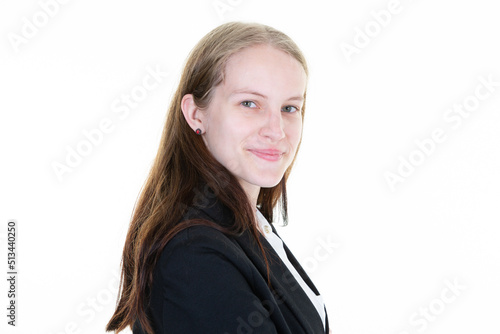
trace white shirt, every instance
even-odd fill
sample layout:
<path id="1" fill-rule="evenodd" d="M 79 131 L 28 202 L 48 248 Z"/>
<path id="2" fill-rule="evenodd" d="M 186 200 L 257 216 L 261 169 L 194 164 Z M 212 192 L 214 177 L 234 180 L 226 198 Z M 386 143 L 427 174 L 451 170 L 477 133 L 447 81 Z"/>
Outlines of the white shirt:
<path id="1" fill-rule="evenodd" d="M 271 245 L 297 281 L 300 285 L 311 301 L 317 310 L 323 322 L 324 328 L 326 328 L 326 319 L 325 308 L 323 300 L 321 295 L 316 295 L 311 289 L 305 282 L 295 268 L 291 263 L 288 258 L 284 249 L 282 240 L 274 233 L 272 232 L 272 228 L 267 220 L 257 208 L 256 210 L 257 216 L 257 220 L 260 226 L 260 230 L 264 232 L 264 236 Z"/>

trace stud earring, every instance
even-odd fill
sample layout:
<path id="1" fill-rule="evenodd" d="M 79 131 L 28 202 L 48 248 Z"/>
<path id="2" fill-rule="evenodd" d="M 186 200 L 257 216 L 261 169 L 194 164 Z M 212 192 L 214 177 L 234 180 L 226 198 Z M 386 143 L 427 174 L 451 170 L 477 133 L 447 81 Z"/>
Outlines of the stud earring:
<path id="1" fill-rule="evenodd" d="M 202 130 L 198 128 L 195 130 L 195 131 L 197 135 L 201 135 L 202 134 Z"/>

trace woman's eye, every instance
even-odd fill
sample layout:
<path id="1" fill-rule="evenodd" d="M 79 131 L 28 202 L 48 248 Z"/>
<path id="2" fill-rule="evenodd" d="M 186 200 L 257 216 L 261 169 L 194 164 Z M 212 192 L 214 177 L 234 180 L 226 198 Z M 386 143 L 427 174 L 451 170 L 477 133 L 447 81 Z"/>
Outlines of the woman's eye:
<path id="1" fill-rule="evenodd" d="M 294 106 L 286 106 L 282 108 L 282 111 L 284 111 L 288 113 L 298 112 L 296 111 L 300 110 L 296 107 Z"/>
<path id="2" fill-rule="evenodd" d="M 255 108 L 256 106 L 256 104 L 254 102 L 250 101 L 245 101 L 241 102 L 241 105 L 245 106 L 243 107 Z"/>

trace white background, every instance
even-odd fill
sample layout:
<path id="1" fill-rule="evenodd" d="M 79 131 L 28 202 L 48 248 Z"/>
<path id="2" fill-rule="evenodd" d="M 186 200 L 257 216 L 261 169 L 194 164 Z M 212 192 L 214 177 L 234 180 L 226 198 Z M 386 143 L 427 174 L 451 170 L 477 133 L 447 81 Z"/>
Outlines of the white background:
<path id="1" fill-rule="evenodd" d="M 9 218 L 18 222 L 18 327 L 7 326 L 7 280 L 0 279 L 1 333 L 101 333 L 114 309 L 121 252 L 132 210 L 156 152 L 168 104 L 188 52 L 201 37 L 218 25 L 231 20 L 256 21 L 274 26 L 291 36 L 305 53 L 311 70 L 302 147 L 289 184 L 290 226 L 277 230 L 295 254 L 306 266 L 327 304 L 333 333 L 354 334 L 451 333 L 498 333 L 500 308 L 500 209 L 500 86 L 496 86 L 459 125 L 445 121 L 447 110 L 466 101 L 471 102 L 481 77 L 500 82 L 500 22 L 494 2 L 488 0 L 460 1 L 403 0 L 382 28 L 373 15 L 388 7 L 390 1 L 266 1 L 262 0 L 180 1 L 67 1 L 45 23 L 40 1 L 3 1 L 0 6 L 0 125 L 1 171 L 0 175 L 1 267 L 6 277 L 6 228 Z M 64 163 L 69 150 L 87 139 L 82 132 L 97 128 L 104 118 L 112 119 L 113 128 L 74 169 L 59 180 L 52 166 L 54 162 Z M 141 85 L 149 67 L 170 73 L 122 120 L 112 109 L 112 102 Z M 397 173 L 403 158 L 420 164 L 392 189 L 384 176 L 388 172 Z M 427 139 L 440 127 L 447 137 L 427 155 L 418 152 L 416 141 Z M 40 25 L 32 35 L 16 47 L 11 41 L 13 34 L 20 36 L 27 21 Z M 348 58 L 341 50 L 342 43 L 354 45 L 362 46 Z M 218 13 L 213 4 L 227 4 L 226 11 Z M 455 295 L 446 285 L 459 284 Z M 359 34 L 369 28 L 368 40 Z"/>

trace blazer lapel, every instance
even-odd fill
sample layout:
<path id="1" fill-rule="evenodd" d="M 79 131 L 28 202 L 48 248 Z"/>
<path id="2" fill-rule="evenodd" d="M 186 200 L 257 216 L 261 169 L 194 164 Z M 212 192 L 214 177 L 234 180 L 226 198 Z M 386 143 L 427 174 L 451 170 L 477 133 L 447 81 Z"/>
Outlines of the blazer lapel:
<path id="1" fill-rule="evenodd" d="M 271 285 L 279 299 L 283 301 L 292 312 L 302 327 L 305 333 L 323 333 L 324 331 L 322 320 L 311 301 L 293 275 L 282 261 L 272 247 L 263 236 L 260 236 L 260 240 L 267 253 L 270 270 L 270 275 Z M 261 253 L 251 235 L 247 231 L 240 237 L 235 239 L 264 278 L 267 278 L 267 269 Z"/>
<path id="2" fill-rule="evenodd" d="M 263 236 L 259 235 L 262 244 L 267 253 L 270 270 L 270 277 L 271 285 L 277 295 L 289 308 L 303 328 L 304 333 L 321 333 L 325 332 L 321 318 L 315 308 L 311 301 L 293 275 L 282 261 L 274 249 Z M 202 205 L 195 205 L 189 208 L 183 219 L 204 218 L 213 221 L 221 225 L 228 226 L 234 221 L 234 217 L 231 211 L 214 197 L 205 197 Z M 249 231 L 245 231 L 243 234 L 234 238 L 263 277 L 267 279 L 267 269 L 261 252 Z M 285 251 L 290 261 L 309 287 L 318 295 L 318 291 L 310 279 L 286 245 L 283 243 Z M 271 224 L 273 231 L 277 235 L 275 228 Z"/>

